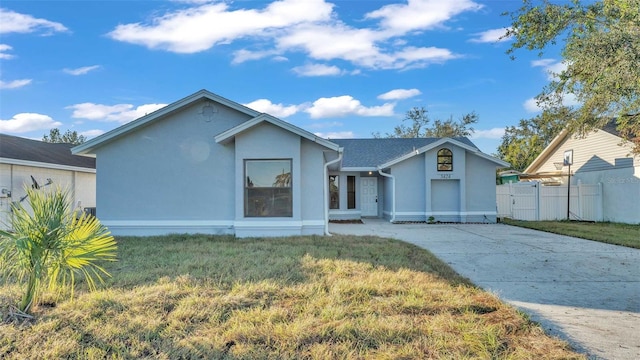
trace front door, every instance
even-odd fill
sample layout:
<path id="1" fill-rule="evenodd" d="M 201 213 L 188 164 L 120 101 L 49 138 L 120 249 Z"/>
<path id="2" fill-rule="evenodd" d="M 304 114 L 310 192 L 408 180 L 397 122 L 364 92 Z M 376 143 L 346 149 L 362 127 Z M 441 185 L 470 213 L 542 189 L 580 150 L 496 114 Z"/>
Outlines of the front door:
<path id="1" fill-rule="evenodd" d="M 362 209 L 361 209 L 363 217 L 371 216 L 376 217 L 378 216 L 378 196 L 377 189 L 378 191 L 377 178 L 375 177 L 361 177 L 361 203 Z"/>

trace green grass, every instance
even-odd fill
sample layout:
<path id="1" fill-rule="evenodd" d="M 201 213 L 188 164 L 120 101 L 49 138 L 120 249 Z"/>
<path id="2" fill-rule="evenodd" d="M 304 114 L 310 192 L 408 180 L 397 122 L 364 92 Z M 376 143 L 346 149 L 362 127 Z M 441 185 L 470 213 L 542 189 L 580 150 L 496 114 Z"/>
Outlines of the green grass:
<path id="1" fill-rule="evenodd" d="M 568 221 L 526 221 L 507 219 L 502 220 L 506 224 L 570 236 L 633 248 L 640 249 L 640 225 L 635 225 L 618 223 L 600 222 L 595 223 Z"/>
<path id="2" fill-rule="evenodd" d="M 0 286 L 0 311 L 4 320 L 0 325 L 0 359 L 102 358 L 210 359 L 585 359 L 569 349 L 566 343 L 547 336 L 542 329 L 513 308 L 502 303 L 494 296 L 475 287 L 427 251 L 399 241 L 374 237 L 336 236 L 330 237 L 303 237 L 239 240 L 229 237 L 179 236 L 118 239 L 119 262 L 104 264 L 113 277 L 108 280 L 108 288 L 92 293 L 79 289 L 73 300 L 59 300 L 44 296 L 44 303 L 34 307 L 35 321 L 20 321 L 8 314 L 9 306 L 19 300 L 19 288 L 11 285 Z"/>

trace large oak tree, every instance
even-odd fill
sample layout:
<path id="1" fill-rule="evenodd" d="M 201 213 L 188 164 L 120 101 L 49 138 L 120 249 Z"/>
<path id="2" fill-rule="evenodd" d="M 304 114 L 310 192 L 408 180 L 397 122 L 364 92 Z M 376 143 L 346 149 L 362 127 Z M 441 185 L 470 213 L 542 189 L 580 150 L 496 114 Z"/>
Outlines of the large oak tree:
<path id="1" fill-rule="evenodd" d="M 580 134 L 602 127 L 613 118 L 617 119 L 618 130 L 624 138 L 634 143 L 636 153 L 640 153 L 640 0 L 605 0 L 586 3 L 576 0 L 554 4 L 547 0 L 524 0 L 522 7 L 511 13 L 512 24 L 506 35 L 516 39 L 507 53 L 513 55 L 517 49 L 539 50 L 541 55 L 548 46 L 558 43 L 563 46 L 562 54 L 566 67 L 542 92 L 537 98 L 540 104 L 548 108 L 560 106 L 563 97 L 572 94 L 580 104 L 573 118 L 566 124 L 568 130 Z"/>

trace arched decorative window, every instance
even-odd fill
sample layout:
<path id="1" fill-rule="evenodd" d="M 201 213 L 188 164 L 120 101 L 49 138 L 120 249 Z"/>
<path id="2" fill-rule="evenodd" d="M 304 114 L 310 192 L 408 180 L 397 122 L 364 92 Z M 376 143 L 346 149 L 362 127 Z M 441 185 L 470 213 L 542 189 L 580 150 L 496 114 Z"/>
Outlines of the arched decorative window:
<path id="1" fill-rule="evenodd" d="M 444 148 L 437 151 L 437 167 L 438 171 L 452 171 L 453 169 L 453 156 L 452 151 L 446 148 Z"/>

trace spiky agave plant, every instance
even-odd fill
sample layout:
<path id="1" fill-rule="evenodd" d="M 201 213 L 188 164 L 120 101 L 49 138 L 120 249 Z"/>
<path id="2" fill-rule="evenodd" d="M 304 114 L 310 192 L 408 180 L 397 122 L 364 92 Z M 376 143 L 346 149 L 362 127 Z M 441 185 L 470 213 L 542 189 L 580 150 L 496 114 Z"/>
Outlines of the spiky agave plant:
<path id="1" fill-rule="evenodd" d="M 24 293 L 19 305 L 19 310 L 28 313 L 45 286 L 60 295 L 62 290 L 70 288 L 72 297 L 77 274 L 83 276 L 91 290 L 96 290 L 96 282 L 103 283 L 103 276 L 110 276 L 98 262 L 103 261 L 115 261 L 117 246 L 109 231 L 93 216 L 82 213 L 79 217 L 69 208 L 68 193 L 59 188 L 47 192 L 26 188 L 30 210 L 19 203 L 12 205 L 11 221 L 12 231 L 0 231 L 0 276 L 7 280 L 15 280 L 25 285 Z"/>

